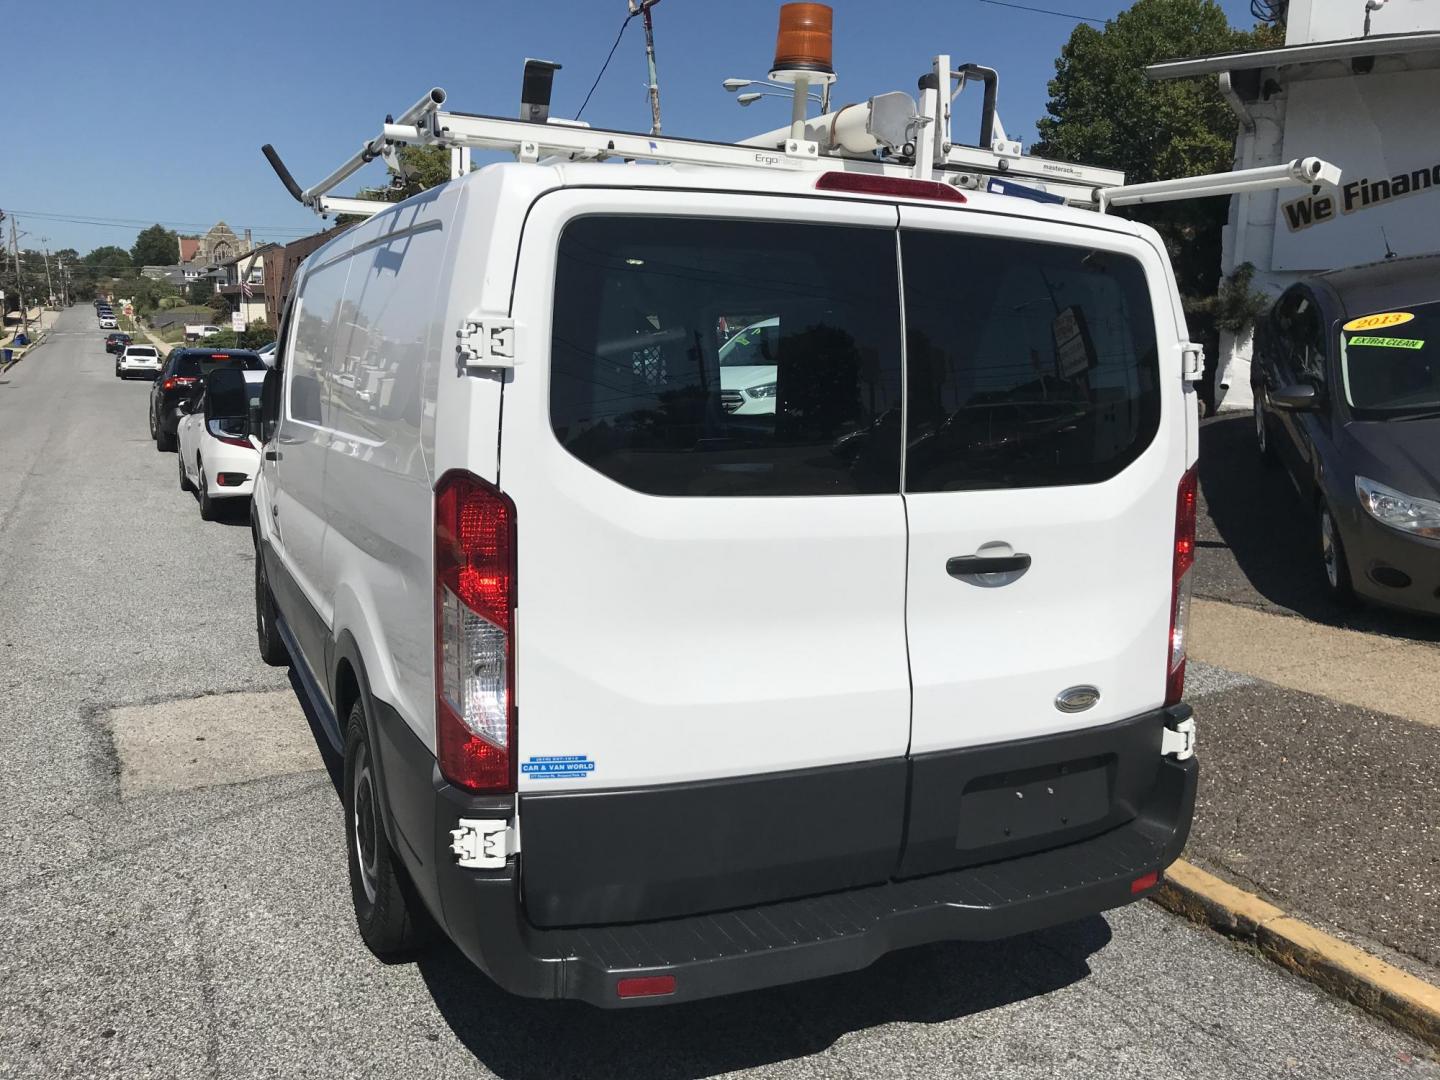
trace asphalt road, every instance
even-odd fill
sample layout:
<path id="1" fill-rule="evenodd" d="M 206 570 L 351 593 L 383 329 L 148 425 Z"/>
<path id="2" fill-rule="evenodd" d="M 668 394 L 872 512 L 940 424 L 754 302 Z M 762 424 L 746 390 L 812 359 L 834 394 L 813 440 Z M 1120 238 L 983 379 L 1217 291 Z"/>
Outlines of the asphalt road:
<path id="1" fill-rule="evenodd" d="M 914 949 L 854 975 L 727 1000 L 624 1014 L 507 998 L 442 945 L 412 964 L 381 965 L 362 948 L 350 916 L 337 795 L 314 743 L 287 743 L 271 726 L 286 690 L 286 674 L 260 666 L 252 643 L 249 536 L 242 523 L 203 525 L 192 498 L 177 491 L 175 457 L 156 453 L 145 429 L 146 384 L 117 382 L 88 309 L 66 312 L 52 341 L 0 380 L 0 887 L 0 1076 L 290 1077 L 309 1076 L 695 1077 L 734 1073 L 762 1076 L 1146 1077 L 1440 1077 L 1440 1067 L 1416 1044 L 1223 939 L 1145 904 L 1009 942 Z M 172 782 L 121 783 L 120 759 L 135 752 L 138 731 L 177 762 Z M 256 716 L 258 774 L 223 751 L 232 715 Z M 263 695 L 199 703 L 194 698 L 240 692 Z"/>

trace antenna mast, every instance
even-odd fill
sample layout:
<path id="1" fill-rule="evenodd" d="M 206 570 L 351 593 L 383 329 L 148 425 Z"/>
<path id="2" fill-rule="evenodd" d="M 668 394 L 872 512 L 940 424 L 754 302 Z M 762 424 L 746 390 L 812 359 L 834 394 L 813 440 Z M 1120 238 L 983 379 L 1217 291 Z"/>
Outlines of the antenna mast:
<path id="1" fill-rule="evenodd" d="M 642 15 L 645 36 L 648 77 L 648 93 L 652 119 L 651 136 L 658 136 L 661 132 L 661 118 L 658 80 L 651 9 L 661 0 L 627 0 L 631 16 Z"/>

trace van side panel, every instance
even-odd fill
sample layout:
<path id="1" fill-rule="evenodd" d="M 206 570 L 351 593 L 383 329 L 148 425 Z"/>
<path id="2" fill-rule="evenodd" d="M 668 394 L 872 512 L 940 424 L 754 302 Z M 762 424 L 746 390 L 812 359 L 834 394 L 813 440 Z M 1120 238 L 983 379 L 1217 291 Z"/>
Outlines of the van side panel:
<path id="1" fill-rule="evenodd" d="M 371 690 L 428 744 L 433 655 L 431 473 L 424 449 L 424 432 L 434 413 L 436 374 L 446 342 L 439 316 L 452 279 L 447 252 L 456 197 L 449 186 L 428 192 L 374 218 L 356 230 L 337 340 L 324 373 L 329 390 L 329 440 L 325 479 L 326 511 L 325 574 L 334 598 L 333 635 L 352 634 L 362 656 Z"/>

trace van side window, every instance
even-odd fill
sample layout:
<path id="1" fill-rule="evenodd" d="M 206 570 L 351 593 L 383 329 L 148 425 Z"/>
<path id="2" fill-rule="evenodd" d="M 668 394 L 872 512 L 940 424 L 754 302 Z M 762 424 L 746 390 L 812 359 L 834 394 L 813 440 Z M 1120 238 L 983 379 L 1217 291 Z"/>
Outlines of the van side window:
<path id="1" fill-rule="evenodd" d="M 288 415 L 290 419 L 315 425 L 325 424 L 324 388 L 323 375 L 337 323 L 342 319 L 341 304 L 348 275 L 349 259 L 343 259 L 327 266 L 321 266 L 307 274 L 301 287 L 297 287 L 297 296 L 301 297 L 299 317 L 294 339 L 285 358 Z"/>
<path id="2" fill-rule="evenodd" d="M 551 421 L 557 437 L 571 453 L 603 474 L 635 490 L 658 495 L 733 496 L 894 493 L 899 491 L 900 425 L 900 324 L 893 230 L 741 220 L 596 216 L 568 224 L 559 243 L 552 337 Z"/>
<path id="3" fill-rule="evenodd" d="M 1027 487 L 1095 483 L 1117 475 L 1151 443 L 1159 426 L 1158 354 L 1148 288 L 1143 268 L 1131 257 L 1085 248 L 946 232 L 903 231 L 902 248 L 907 344 L 908 413 L 906 490 L 916 492 Z"/>

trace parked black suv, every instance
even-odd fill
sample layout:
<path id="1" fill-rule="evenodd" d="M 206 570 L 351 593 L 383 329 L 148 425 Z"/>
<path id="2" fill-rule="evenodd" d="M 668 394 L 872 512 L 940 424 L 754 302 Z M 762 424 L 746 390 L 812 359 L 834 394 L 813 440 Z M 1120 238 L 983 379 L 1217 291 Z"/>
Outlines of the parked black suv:
<path id="1" fill-rule="evenodd" d="M 122 353 L 125 347 L 133 342 L 132 336 L 122 332 L 111 332 L 105 339 L 106 353 L 117 354 Z"/>
<path id="2" fill-rule="evenodd" d="M 266 366 L 257 353 L 247 350 L 189 348 L 172 351 L 154 384 L 150 399 L 150 432 L 158 451 L 175 450 L 175 435 L 181 414 L 179 407 L 181 401 L 191 397 L 208 372 L 229 364 L 245 370 L 264 371 Z"/>

